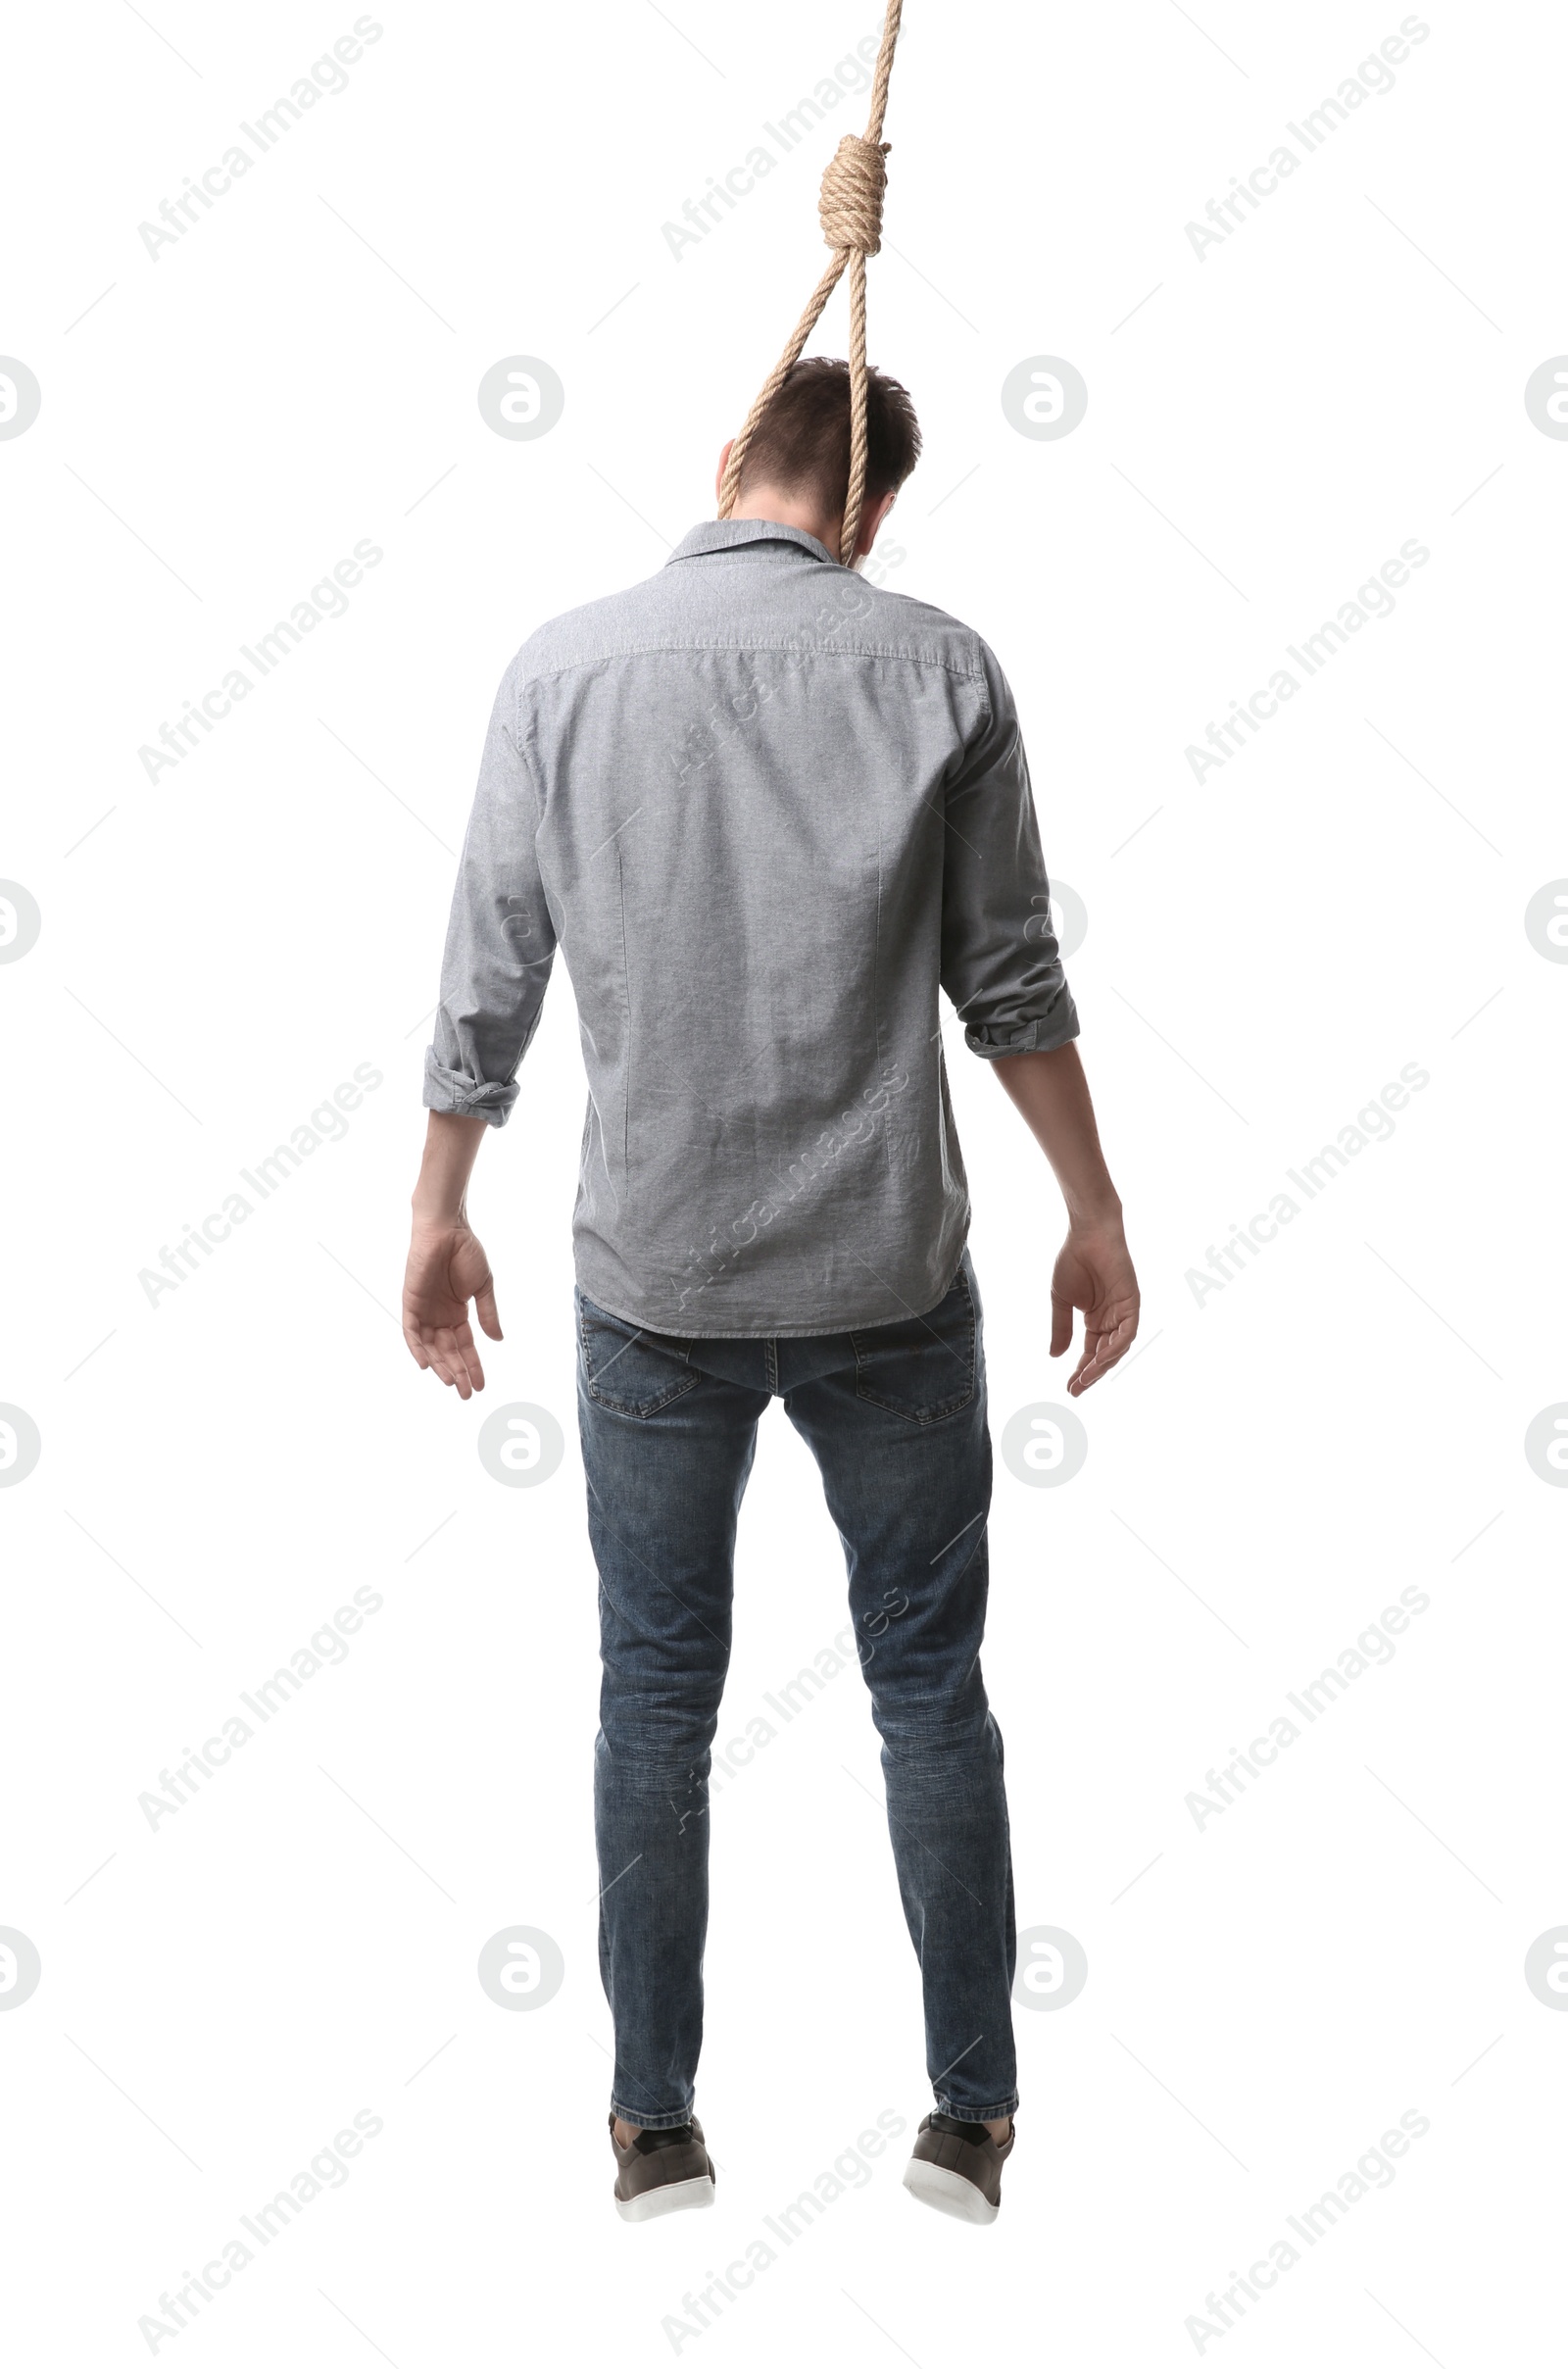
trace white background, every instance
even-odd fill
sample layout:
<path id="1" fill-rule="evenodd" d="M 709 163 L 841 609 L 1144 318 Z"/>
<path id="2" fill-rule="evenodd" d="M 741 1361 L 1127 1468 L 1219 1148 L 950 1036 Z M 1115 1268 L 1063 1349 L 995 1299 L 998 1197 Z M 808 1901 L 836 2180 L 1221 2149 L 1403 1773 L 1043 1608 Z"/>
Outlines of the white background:
<path id="1" fill-rule="evenodd" d="M 1146 1297 L 1143 1353 L 1082 1404 L 1089 1460 L 1059 1489 L 998 1475 L 987 1675 L 1008 1752 L 1020 1924 L 1071 1931 L 1091 1971 L 1071 2007 L 1017 2015 L 1024 2101 L 1002 2219 L 986 2233 L 924 2213 L 899 2187 L 902 2142 L 697 2336 L 662 2325 L 878 2116 L 925 2110 L 916 1969 L 899 1913 L 864 1690 L 846 1674 L 717 1797 L 703 2113 L 721 2171 L 716 2211 L 627 2230 L 612 2215 L 590 1807 L 597 1629 L 574 1431 L 568 1222 L 583 1098 L 568 982 L 559 965 L 513 1123 L 484 1149 L 473 1197 L 507 1330 L 467 1407 L 413 1367 L 395 1328 L 425 1042 L 453 867 L 496 680 L 538 619 L 646 574 L 711 506 L 711 469 L 820 269 L 814 187 L 854 97 L 677 262 L 661 229 L 876 27 L 871 7 L 377 8 L 383 37 L 156 263 L 137 233 L 354 22 L 296 0 L 258 13 L 108 1 L 13 25 L 2 164 L 13 253 L 0 343 L 43 387 L 36 424 L 1 447 L 9 701 L 0 867 L 42 911 L 37 946 L 1 971 L 10 1254 L 0 1396 L 40 1427 L 38 1467 L 1 1497 L 7 1846 L 0 1915 L 42 1954 L 36 1994 L 1 2020 L 14 2349 L 28 2362 L 145 2359 L 139 2322 L 364 2108 L 381 2135 L 158 2356 L 231 2364 L 588 2360 L 944 2361 L 991 2350 L 1094 2364 L 1192 2359 L 1189 2319 L 1412 2108 L 1431 2130 L 1204 2357 L 1452 2368 L 1533 2356 L 1556 2320 L 1564 2021 L 1525 1986 L 1526 1947 L 1561 1921 L 1562 1495 L 1525 1461 L 1526 1423 L 1566 1396 L 1557 1196 L 1565 969 L 1526 939 L 1527 900 L 1567 870 L 1556 720 L 1565 447 L 1526 417 L 1525 379 L 1564 347 L 1559 163 L 1565 28 L 1544 6 L 1424 10 L 1429 38 L 1202 261 L 1184 231 L 1396 30 L 1390 6 L 1037 9 L 911 3 L 890 100 L 889 247 L 870 267 L 871 356 L 914 392 L 928 445 L 890 526 L 895 583 L 978 625 L 1017 686 L 1049 859 L 1091 916 L 1069 976 Z M 955 1027 L 949 1041 L 988 1324 L 993 1424 L 1063 1391 L 1045 1351 L 1058 1199 L 1017 1118 Z M 774 1409 L 741 1523 L 738 1638 L 721 1740 L 842 1625 L 843 1565 L 807 1453 Z M 385 1599 L 352 1646 L 156 1830 L 137 1801 L 361 1586 Z M 383 1073 L 348 1127 L 156 1307 L 136 1278 L 363 1062 Z M 197 749 L 150 782 L 137 754 L 364 537 L 383 562 Z M 1431 561 L 1253 739 L 1199 784 L 1184 754 L 1411 537 Z M 1198 1827 L 1185 1801 L 1408 1586 L 1430 1608 L 1232 1807 Z M 1245 1271 L 1200 1305 L 1186 1277 L 1408 1062 L 1431 1084 Z M 546 1486 L 498 1487 L 474 1449 L 482 1417 L 514 1401 L 554 1410 L 568 1450 Z M 505 442 L 478 416 L 480 375 L 508 354 L 548 359 L 567 391 L 553 433 Z M 555 1937 L 566 1979 L 539 2011 L 503 2013 L 475 1979 L 480 1946 L 513 1923 Z M 1004 376 L 1036 354 L 1069 358 L 1091 390 L 1076 433 L 1031 442 L 1002 416 Z"/>

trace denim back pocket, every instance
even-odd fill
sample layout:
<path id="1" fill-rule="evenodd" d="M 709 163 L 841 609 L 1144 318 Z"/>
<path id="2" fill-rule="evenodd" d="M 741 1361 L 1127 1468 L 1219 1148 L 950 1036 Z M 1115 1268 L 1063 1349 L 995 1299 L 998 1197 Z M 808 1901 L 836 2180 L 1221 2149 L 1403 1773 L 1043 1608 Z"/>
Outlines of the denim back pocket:
<path id="1" fill-rule="evenodd" d="M 977 1389 L 978 1311 L 968 1279 L 966 1259 L 949 1294 L 927 1314 L 852 1335 L 857 1361 L 858 1398 L 915 1422 L 928 1423 L 950 1416 L 972 1403 Z"/>
<path id="2" fill-rule="evenodd" d="M 690 1340 L 648 1332 L 608 1313 L 578 1294 L 578 1326 L 581 1362 L 589 1399 L 612 1411 L 637 1417 L 650 1417 L 696 1386 L 702 1376 L 689 1365 Z"/>

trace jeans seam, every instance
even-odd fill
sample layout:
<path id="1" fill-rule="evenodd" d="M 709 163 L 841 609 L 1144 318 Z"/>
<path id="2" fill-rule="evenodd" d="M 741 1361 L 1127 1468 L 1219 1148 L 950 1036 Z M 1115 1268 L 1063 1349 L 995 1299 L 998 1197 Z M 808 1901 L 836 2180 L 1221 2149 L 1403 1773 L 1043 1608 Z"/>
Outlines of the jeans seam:
<path id="1" fill-rule="evenodd" d="M 636 1419 L 646 1418 L 658 1413 L 695 1387 L 701 1378 L 699 1374 L 691 1374 L 656 1400 L 635 1404 L 612 1399 L 600 1390 L 590 1373 L 588 1377 L 588 1396 L 595 1405 L 608 1410 Z"/>

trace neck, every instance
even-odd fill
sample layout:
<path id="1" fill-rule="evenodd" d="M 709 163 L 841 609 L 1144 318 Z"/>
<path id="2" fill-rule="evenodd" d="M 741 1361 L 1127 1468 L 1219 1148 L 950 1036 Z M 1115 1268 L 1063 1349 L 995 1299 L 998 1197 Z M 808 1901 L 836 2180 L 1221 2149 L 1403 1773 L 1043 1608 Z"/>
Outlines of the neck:
<path id="1" fill-rule="evenodd" d="M 842 531 L 842 516 L 824 517 L 810 500 L 766 486 L 738 496 L 730 515 L 735 520 L 754 519 L 795 527 L 812 535 L 836 556 Z"/>

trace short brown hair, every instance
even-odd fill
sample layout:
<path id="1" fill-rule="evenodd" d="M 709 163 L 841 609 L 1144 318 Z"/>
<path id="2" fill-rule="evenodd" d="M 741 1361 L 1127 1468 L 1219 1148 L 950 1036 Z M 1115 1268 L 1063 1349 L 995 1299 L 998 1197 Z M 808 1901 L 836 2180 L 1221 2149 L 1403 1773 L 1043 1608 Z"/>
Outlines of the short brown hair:
<path id="1" fill-rule="evenodd" d="M 755 429 L 740 471 L 740 489 L 749 491 L 763 484 L 816 498 L 827 516 L 842 516 L 847 497 L 850 462 L 850 378 L 847 361 L 815 357 L 796 363 Z M 900 382 L 872 368 L 867 368 L 865 500 L 899 489 L 915 467 L 921 452 L 921 433 L 910 396 Z"/>

